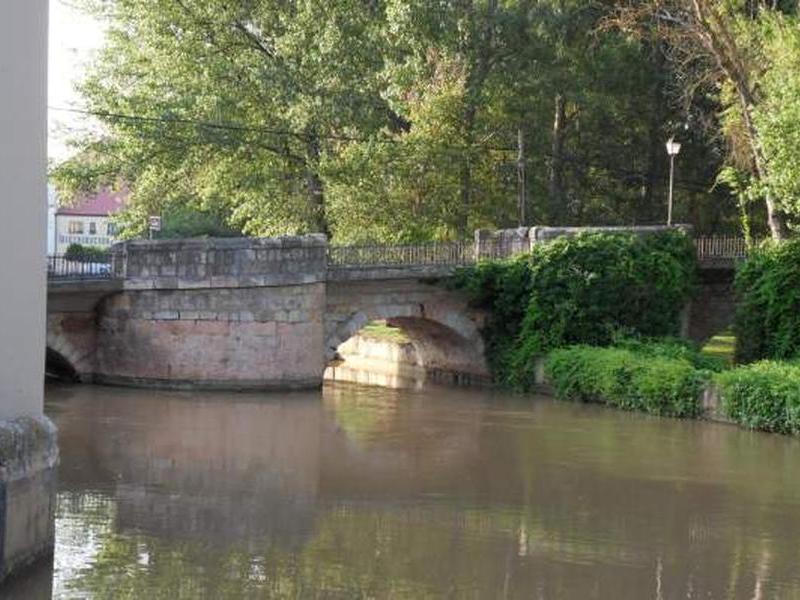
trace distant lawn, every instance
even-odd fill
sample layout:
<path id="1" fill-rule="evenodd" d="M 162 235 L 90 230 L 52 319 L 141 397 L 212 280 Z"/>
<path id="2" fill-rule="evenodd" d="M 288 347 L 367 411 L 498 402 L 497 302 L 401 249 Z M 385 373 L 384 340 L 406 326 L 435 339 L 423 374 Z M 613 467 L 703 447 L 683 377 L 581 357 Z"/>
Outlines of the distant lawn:
<path id="1" fill-rule="evenodd" d="M 367 338 L 376 340 L 393 342 L 400 344 L 409 342 L 410 339 L 402 329 L 388 325 L 383 321 L 374 321 L 369 323 L 360 330 L 359 334 Z"/>
<path id="2" fill-rule="evenodd" d="M 735 337 L 731 331 L 726 330 L 710 339 L 706 345 L 702 348 L 701 352 L 706 355 L 724 360 L 728 365 L 732 365 L 734 361 Z"/>

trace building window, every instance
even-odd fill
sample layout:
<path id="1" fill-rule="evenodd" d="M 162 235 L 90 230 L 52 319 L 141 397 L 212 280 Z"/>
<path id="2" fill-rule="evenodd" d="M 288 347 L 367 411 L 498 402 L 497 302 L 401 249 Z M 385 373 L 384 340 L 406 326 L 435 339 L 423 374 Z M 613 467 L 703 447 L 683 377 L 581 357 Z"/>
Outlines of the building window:
<path id="1" fill-rule="evenodd" d="M 78 234 L 83 234 L 84 229 L 83 228 L 83 221 L 78 221 L 72 220 L 68 222 L 68 233 L 73 235 Z"/>
<path id="2" fill-rule="evenodd" d="M 97 234 L 97 230 L 96 223 L 94 222 L 90 222 L 89 225 L 89 235 L 95 235 Z"/>
<path id="3" fill-rule="evenodd" d="M 117 233 L 117 227 L 115 223 L 108 223 L 107 226 L 107 235 L 110 236 L 115 236 Z"/>

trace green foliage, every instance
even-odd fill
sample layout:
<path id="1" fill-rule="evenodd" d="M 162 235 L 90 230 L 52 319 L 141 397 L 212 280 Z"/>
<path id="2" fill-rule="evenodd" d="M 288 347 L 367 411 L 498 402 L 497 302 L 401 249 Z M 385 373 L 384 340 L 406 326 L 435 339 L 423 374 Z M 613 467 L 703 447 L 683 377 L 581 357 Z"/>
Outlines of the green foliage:
<path id="1" fill-rule="evenodd" d="M 222 237 L 238 237 L 242 235 L 241 231 L 229 225 L 227 221 L 227 215 L 222 210 L 209 210 L 197 209 L 181 205 L 176 205 L 168 209 L 163 215 L 162 230 L 157 237 L 162 238 Z"/>
<path id="2" fill-rule="evenodd" d="M 148 214 L 165 214 L 171 206 L 188 204 L 227 212 L 229 225 L 248 234 L 267 235 L 323 231 L 339 242 L 404 241 L 463 238 L 476 228 L 517 225 L 517 136 L 524 138 L 528 224 L 611 224 L 654 221 L 664 217 L 664 125 L 682 118 L 683 112 L 670 107 L 665 91 L 670 78 L 661 50 L 599 25 L 614 11 L 610 5 L 579 0 L 430 2 L 425 0 L 307 2 L 196 0 L 75 0 L 93 10 L 107 27 L 106 43 L 80 84 L 84 104 L 102 124 L 75 138 L 76 155 L 53 172 L 63 194 L 123 182 L 131 192 L 128 215 L 121 218 L 127 235 L 145 235 Z M 682 155 L 676 218 L 693 221 L 703 229 L 725 227 L 737 214 L 721 187 L 709 193 L 722 154 L 714 141 L 697 133 Z M 560 102 L 564 113 L 555 120 L 554 109 Z"/>
<path id="3" fill-rule="evenodd" d="M 451 287 L 466 290 L 472 305 L 487 310 L 488 317 L 483 330 L 485 345 L 485 353 L 491 371 L 498 381 L 508 383 L 509 366 L 513 361 L 513 355 L 517 347 L 520 330 L 530 298 L 531 282 L 530 256 L 522 255 L 511 259 L 480 262 L 477 266 L 460 269 L 448 283 Z"/>
<path id="4" fill-rule="evenodd" d="M 800 353 L 800 238 L 779 244 L 768 244 L 753 252 L 747 260 L 738 269 L 735 283 L 738 302 L 734 328 L 736 337 L 736 359 L 740 362 L 750 362 L 762 359 L 784 359 L 791 358 Z"/>
<path id="5" fill-rule="evenodd" d="M 644 346 L 639 346 L 637 351 L 614 347 L 604 348 L 580 345 L 555 350 L 549 354 L 546 364 L 546 372 L 556 391 L 557 396 L 562 399 L 586 402 L 599 402 L 627 410 L 637 410 L 659 415 L 681 417 L 695 417 L 702 413 L 701 397 L 705 384 L 709 378 L 708 373 L 697 369 L 686 359 L 661 356 L 664 348 L 653 348 L 651 352 L 645 353 L 640 352 Z"/>
<path id="6" fill-rule="evenodd" d="M 108 260 L 109 254 L 108 249 L 94 246 L 86 246 L 76 243 L 71 243 L 65 252 L 64 257 L 68 260 L 82 262 L 104 262 Z"/>
<path id="7" fill-rule="evenodd" d="M 363 337 L 378 341 L 392 342 L 396 344 L 406 344 L 410 342 L 410 338 L 402 328 L 389 325 L 384 321 L 373 321 L 364 326 L 357 334 Z"/>
<path id="8" fill-rule="evenodd" d="M 525 390 L 533 384 L 533 359 L 554 348 L 572 344 L 609 345 L 622 334 L 629 336 L 675 336 L 678 332 L 681 312 L 692 292 L 695 272 L 695 253 L 690 240 L 683 232 L 672 231 L 645 235 L 625 233 L 584 233 L 572 238 L 561 238 L 535 248 L 531 255 L 507 261 L 486 262 L 460 272 L 450 284 L 467 291 L 473 304 L 488 310 L 490 316 L 484 331 L 490 366 L 497 380 Z"/>
<path id="9" fill-rule="evenodd" d="M 770 192 L 778 201 L 783 212 L 788 215 L 795 226 L 800 225 L 800 162 L 797 157 L 800 146 L 800 26 L 800 21 L 795 17 L 773 14 L 761 18 L 760 31 L 764 54 L 769 56 L 770 68 L 764 70 L 759 83 L 762 100 L 753 112 L 754 121 L 769 169 L 760 182 L 760 190 Z"/>
<path id="10" fill-rule="evenodd" d="M 734 364 L 735 358 L 735 353 L 736 339 L 731 331 L 724 331 L 714 336 L 706 342 L 702 349 L 702 354 L 717 361 L 726 368 Z"/>
<path id="11" fill-rule="evenodd" d="M 796 363 L 784 363 L 769 361 L 763 361 L 718 374 L 714 379 L 720 388 L 723 409 L 726 415 L 741 425 L 754 429 L 787 434 L 800 434 L 800 366 Z"/>
<path id="12" fill-rule="evenodd" d="M 517 387 L 528 388 L 533 380 L 533 359 L 554 348 L 572 344 L 609 345 L 619 333 L 636 336 L 675 336 L 679 333 L 680 315 L 693 290 L 696 266 L 694 249 L 688 237 L 681 232 L 666 232 L 652 235 L 618 234 L 583 234 L 571 239 L 562 238 L 536 248 L 530 261 L 532 287 L 529 301 L 511 366 L 510 381 Z"/>
<path id="13" fill-rule="evenodd" d="M 613 346 L 619 348 L 631 351 L 641 356 L 646 356 L 684 360 L 690 363 L 697 369 L 713 372 L 719 372 L 725 369 L 727 365 L 724 358 L 708 354 L 700 350 L 694 342 L 680 338 L 668 337 L 664 338 L 623 338 L 614 340 Z"/>

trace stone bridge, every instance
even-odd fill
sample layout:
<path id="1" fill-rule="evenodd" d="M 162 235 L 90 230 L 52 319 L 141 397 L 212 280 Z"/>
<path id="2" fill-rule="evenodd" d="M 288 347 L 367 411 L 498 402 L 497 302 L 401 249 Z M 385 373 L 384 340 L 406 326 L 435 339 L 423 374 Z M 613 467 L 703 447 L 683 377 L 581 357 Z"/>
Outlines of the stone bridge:
<path id="1" fill-rule="evenodd" d="M 48 368 L 52 373 L 77 380 L 114 384 L 176 388 L 297 389 L 319 386 L 326 366 L 336 355 L 336 348 L 371 320 L 384 320 L 403 329 L 412 340 L 423 368 L 430 372 L 480 380 L 488 378 L 480 332 L 484 315 L 467 305 L 464 294 L 436 285 L 436 280 L 481 257 L 508 256 L 565 231 L 536 228 L 476 233 L 475 242 L 383 247 L 329 247 L 323 235 L 261 239 L 225 239 L 128 242 L 114 246 L 110 278 L 78 281 L 65 277 L 50 281 L 48 296 Z M 688 312 L 684 332 L 699 340 L 724 327 L 732 311 L 729 266 L 709 270 L 717 274 Z"/>
<path id="2" fill-rule="evenodd" d="M 458 260 L 440 262 L 431 254 L 426 265 L 329 265 L 328 246 L 323 235 L 268 239 L 231 239 L 127 242 L 114 248 L 111 279 L 77 281 L 51 280 L 48 295 L 48 354 L 50 370 L 82 381 L 181 388 L 196 387 L 290 389 L 319 386 L 326 364 L 335 356 L 337 346 L 372 320 L 383 319 L 404 329 L 413 341 L 426 369 L 487 377 L 480 332 L 482 315 L 468 307 L 462 295 L 431 283 L 436 278 L 450 273 Z M 430 247 L 438 257 L 455 246 Z"/>

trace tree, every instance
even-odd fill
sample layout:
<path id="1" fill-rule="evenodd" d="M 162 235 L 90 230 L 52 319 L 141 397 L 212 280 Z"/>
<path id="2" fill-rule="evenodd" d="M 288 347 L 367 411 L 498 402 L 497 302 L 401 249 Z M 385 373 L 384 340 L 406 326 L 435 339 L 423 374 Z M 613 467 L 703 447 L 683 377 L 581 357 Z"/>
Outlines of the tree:
<path id="1" fill-rule="evenodd" d="M 256 235 L 322 231 L 341 242 L 464 238 L 475 228 L 516 226 L 522 211 L 528 224 L 621 224 L 663 222 L 666 195 L 663 146 L 669 124 L 680 120 L 676 109 L 664 101 L 673 75 L 662 51 L 666 44 L 638 40 L 597 26 L 610 16 L 610 3 L 575 0 L 290 0 L 251 0 L 235 3 L 218 0 L 81 0 L 110 23 L 109 41 L 80 86 L 89 112 L 99 116 L 104 129 L 75 140 L 81 152 L 54 171 L 65 191 L 116 183 L 131 188 L 131 207 L 123 218 L 128 236 L 145 232 L 147 215 L 189 208 L 223 216 L 234 230 Z M 737 214 L 722 187 L 709 193 L 721 162 L 716 141 L 699 135 L 679 173 L 680 216 L 691 219 L 700 229 L 726 225 Z M 525 188 L 519 201 L 520 173 Z"/>
<path id="2" fill-rule="evenodd" d="M 754 113 L 763 99 L 758 83 L 758 75 L 764 67 L 765 54 L 757 38 L 752 37 L 753 24 L 772 12 L 792 10 L 776 0 L 765 1 L 717 0 L 641 0 L 621 2 L 611 22 L 624 30 L 645 33 L 665 42 L 670 50 L 673 65 L 680 70 L 683 80 L 682 94 L 687 105 L 699 90 L 715 86 L 722 88 L 721 101 L 723 105 L 722 127 L 730 143 L 732 160 L 740 168 L 748 170 L 761 182 L 768 180 L 770 167 L 764 152 L 763 142 L 754 121 Z M 785 215 L 769 186 L 763 188 L 769 228 L 773 239 L 780 240 L 786 236 Z"/>
<path id="3" fill-rule="evenodd" d="M 89 108 L 106 125 L 103 135 L 80 139 L 80 146 L 92 155 L 92 164 L 70 161 L 55 172 L 65 187 L 89 187 L 106 178 L 131 182 L 133 205 L 152 206 L 191 198 L 207 206 L 229 204 L 233 220 L 251 234 L 296 231 L 328 231 L 324 185 L 318 169 L 325 156 L 350 136 L 372 132 L 388 124 L 392 115 L 378 93 L 376 75 L 382 66 L 375 33 L 381 14 L 363 0 L 344 0 L 334 3 L 287 3 L 276 0 L 230 3 L 217 0 L 112 0 L 108 2 L 87 0 L 87 6 L 109 21 L 108 43 L 80 88 Z"/>
<path id="4" fill-rule="evenodd" d="M 766 193 L 780 199 L 782 209 L 793 221 L 795 227 L 800 219 L 800 166 L 798 162 L 798 150 L 800 146 L 800 31 L 797 17 L 775 16 L 763 23 L 764 51 L 770 58 L 770 68 L 760 77 L 759 84 L 763 99 L 753 111 L 753 123 L 761 141 L 763 151 L 769 170 L 763 182 Z"/>

